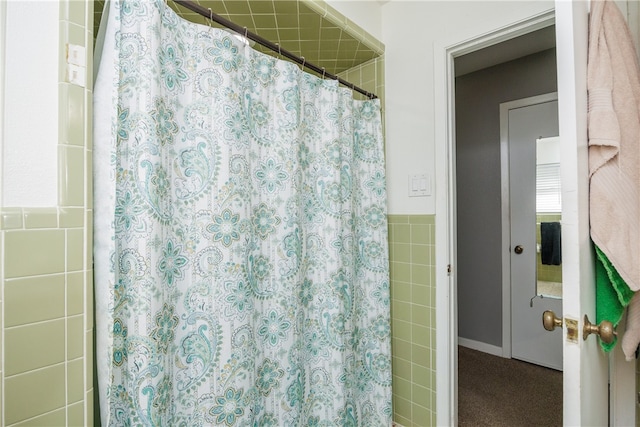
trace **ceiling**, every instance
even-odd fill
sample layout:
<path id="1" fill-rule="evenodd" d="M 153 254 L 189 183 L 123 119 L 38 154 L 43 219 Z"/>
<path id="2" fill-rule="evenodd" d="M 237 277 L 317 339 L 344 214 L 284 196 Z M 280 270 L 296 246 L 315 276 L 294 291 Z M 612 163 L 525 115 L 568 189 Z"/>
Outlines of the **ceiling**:
<path id="1" fill-rule="evenodd" d="M 382 44 L 353 23 L 322 2 L 307 0 L 195 0 L 194 2 L 206 9 L 211 8 L 212 12 L 221 16 L 274 43 L 278 43 L 282 48 L 298 56 L 304 57 L 306 61 L 326 70 L 330 73 L 337 74 L 379 56 L 383 51 Z M 172 0 L 168 0 L 169 6 L 185 19 L 201 24 L 208 24 L 208 19 L 179 5 Z M 104 4 L 104 0 L 95 0 L 94 5 L 94 35 L 97 31 Z M 256 44 L 254 48 L 273 55 L 276 54 Z M 217 23 L 212 23 L 213 27 L 220 27 Z"/>
<path id="2" fill-rule="evenodd" d="M 528 33 L 482 49 L 475 51 L 465 55 L 455 58 L 455 73 L 456 77 L 506 62 L 556 47 L 555 31 L 555 24 L 533 32 Z"/>

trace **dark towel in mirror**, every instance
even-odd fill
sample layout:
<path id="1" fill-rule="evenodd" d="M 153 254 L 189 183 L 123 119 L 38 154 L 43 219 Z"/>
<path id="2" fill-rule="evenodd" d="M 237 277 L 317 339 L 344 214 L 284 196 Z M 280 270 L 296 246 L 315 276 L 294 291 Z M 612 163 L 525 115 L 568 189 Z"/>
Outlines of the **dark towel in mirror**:
<path id="1" fill-rule="evenodd" d="M 541 230 L 541 262 L 545 265 L 560 265 L 562 260 L 561 253 L 561 231 L 560 222 L 543 222 L 540 224 Z"/>

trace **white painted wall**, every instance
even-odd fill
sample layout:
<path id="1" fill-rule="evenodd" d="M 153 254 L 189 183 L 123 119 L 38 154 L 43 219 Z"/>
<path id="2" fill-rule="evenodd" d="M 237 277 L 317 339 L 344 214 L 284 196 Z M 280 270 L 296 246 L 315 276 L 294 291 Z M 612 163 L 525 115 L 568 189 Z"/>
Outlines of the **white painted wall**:
<path id="1" fill-rule="evenodd" d="M 458 42 L 521 20 L 527 17 L 554 8 L 553 1 L 544 0 L 522 1 L 462 1 L 392 0 L 385 2 L 370 0 L 327 0 L 329 4 L 385 44 L 385 94 L 387 185 L 389 214 L 435 214 L 435 169 L 434 158 L 436 141 L 434 135 L 434 45 L 450 42 Z M 430 181 L 431 195 L 426 197 L 408 197 L 409 175 L 426 173 Z"/>
<path id="2" fill-rule="evenodd" d="M 435 214 L 435 170 L 434 157 L 436 143 L 434 133 L 434 45 L 447 45 L 474 37 L 553 8 L 553 1 L 412 1 L 392 0 L 382 5 L 382 41 L 385 45 L 386 147 L 388 205 L 390 214 Z M 431 179 L 432 195 L 428 197 L 408 197 L 408 174 L 426 173 Z"/>
<path id="3" fill-rule="evenodd" d="M 382 27 L 381 2 L 374 0 L 325 0 L 329 5 L 354 22 L 378 40 L 382 41 Z"/>
<path id="4" fill-rule="evenodd" d="M 5 52 L 6 24 L 6 2 L 0 2 L 0 209 L 2 205 L 3 181 L 2 180 L 4 168 L 3 162 L 4 140 L 4 118 L 5 96 L 5 66 L 6 56 Z M 2 275 L 2 271 L 0 268 L 0 276 Z M 2 242 L 0 239 L 0 245 Z"/>
<path id="5" fill-rule="evenodd" d="M 57 205 L 58 98 L 59 3 L 51 1 L 3 1 L 3 11 L 0 15 L 0 69 L 0 90 L 0 112 L 2 116 L 0 133 L 1 193 L 0 206 L 13 207 L 48 207 Z"/>

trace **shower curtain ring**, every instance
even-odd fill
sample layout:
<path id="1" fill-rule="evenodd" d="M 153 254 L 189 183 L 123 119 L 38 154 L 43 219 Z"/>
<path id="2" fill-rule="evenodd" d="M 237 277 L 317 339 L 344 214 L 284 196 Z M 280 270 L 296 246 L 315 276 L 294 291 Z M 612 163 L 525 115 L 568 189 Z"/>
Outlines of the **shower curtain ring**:
<path id="1" fill-rule="evenodd" d="M 277 43 L 275 43 L 278 48 L 278 59 L 281 59 L 281 48 L 280 44 L 276 42 Z"/>
<path id="2" fill-rule="evenodd" d="M 248 30 L 246 26 L 244 28 L 244 36 L 247 41 L 248 41 L 248 36 L 247 38 L 248 32 Z"/>
<path id="3" fill-rule="evenodd" d="M 212 28 L 213 14 L 212 9 L 210 8 L 208 8 L 209 12 L 209 17 L 208 24 L 209 28 Z"/>
<path id="4" fill-rule="evenodd" d="M 304 67 L 306 62 L 306 60 L 304 56 L 301 56 L 302 61 L 303 59 L 302 66 L 302 71 L 304 71 Z"/>
<path id="5" fill-rule="evenodd" d="M 324 81 L 325 77 L 326 71 L 325 67 L 322 67 L 322 78 Z"/>

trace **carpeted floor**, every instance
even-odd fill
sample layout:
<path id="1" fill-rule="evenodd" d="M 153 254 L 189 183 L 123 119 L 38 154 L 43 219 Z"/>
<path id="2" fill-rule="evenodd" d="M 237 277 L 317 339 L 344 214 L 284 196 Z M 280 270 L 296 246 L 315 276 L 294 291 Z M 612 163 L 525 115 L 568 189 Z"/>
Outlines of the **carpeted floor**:
<path id="1" fill-rule="evenodd" d="M 459 426 L 511 426 L 562 426 L 562 372 L 513 359 L 507 359 L 459 346 L 458 351 L 458 418 Z"/>

